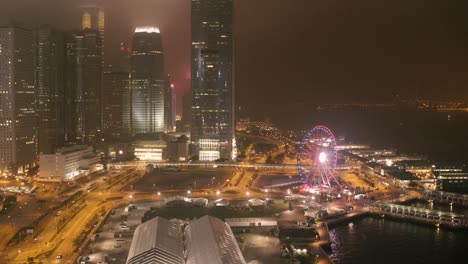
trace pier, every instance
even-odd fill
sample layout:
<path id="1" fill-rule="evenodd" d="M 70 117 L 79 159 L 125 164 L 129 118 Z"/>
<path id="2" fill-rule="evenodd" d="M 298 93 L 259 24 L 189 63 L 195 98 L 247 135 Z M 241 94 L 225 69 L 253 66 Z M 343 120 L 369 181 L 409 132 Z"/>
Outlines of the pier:
<path id="1" fill-rule="evenodd" d="M 459 229 L 467 229 L 467 223 L 464 215 L 447 212 L 415 207 L 388 203 L 376 202 L 370 206 L 370 213 L 375 215 L 384 216 L 388 216 L 414 222 L 433 225 L 437 227 L 441 226 L 444 227 Z"/>
<path id="2" fill-rule="evenodd" d="M 464 207 L 468 207 L 468 195 L 464 194 L 455 193 L 439 191 L 431 190 L 425 190 L 423 193 L 424 198 L 428 200 L 431 200 L 438 203 L 442 203 L 446 204 L 463 206 Z"/>

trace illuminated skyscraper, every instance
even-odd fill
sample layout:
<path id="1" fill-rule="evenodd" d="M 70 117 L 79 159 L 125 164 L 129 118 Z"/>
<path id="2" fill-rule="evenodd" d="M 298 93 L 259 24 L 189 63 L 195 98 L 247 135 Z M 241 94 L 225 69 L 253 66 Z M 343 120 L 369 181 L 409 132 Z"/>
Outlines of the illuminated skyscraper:
<path id="1" fill-rule="evenodd" d="M 215 160 L 220 158 L 231 159 L 235 158 L 234 120 L 233 116 L 234 94 L 232 80 L 232 52 L 233 48 L 232 27 L 232 19 L 233 5 L 232 0 L 192 0 L 191 13 L 192 20 L 191 79 L 192 111 L 191 134 L 191 140 L 194 147 L 194 155 L 198 155 L 200 160 Z"/>
<path id="2" fill-rule="evenodd" d="M 33 49 L 33 35 L 31 31 L 15 27 L 0 28 L 0 171 L 9 170 L 15 173 L 18 169 L 22 171 L 27 168 L 33 166 L 36 160 L 36 118 L 34 108 L 34 72 Z"/>
<path id="3" fill-rule="evenodd" d="M 138 134 L 145 133 L 164 132 L 164 85 L 165 81 L 163 52 L 160 32 L 158 28 L 152 27 L 138 27 L 134 32 L 132 50 L 130 61 L 130 78 L 131 90 L 129 98 L 130 102 L 130 130 L 132 136 Z"/>
<path id="4" fill-rule="evenodd" d="M 64 142 L 64 74 L 65 49 L 63 38 L 63 33 L 56 30 L 48 26 L 42 26 L 34 31 L 34 59 L 35 81 L 35 104 L 37 119 L 37 135 L 38 153 L 53 153 L 57 147 L 63 146 Z"/>
<path id="5" fill-rule="evenodd" d="M 104 36 L 105 18 L 101 0 L 88 0 L 81 6 L 82 14 L 82 18 L 81 29 L 83 30 L 88 28 L 98 30 L 101 38 L 102 50 L 104 45 Z"/>

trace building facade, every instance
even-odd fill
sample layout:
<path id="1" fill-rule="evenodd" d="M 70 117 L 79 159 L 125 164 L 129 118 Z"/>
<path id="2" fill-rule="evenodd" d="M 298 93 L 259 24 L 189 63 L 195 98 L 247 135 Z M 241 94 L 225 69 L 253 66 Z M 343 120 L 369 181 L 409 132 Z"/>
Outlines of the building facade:
<path id="1" fill-rule="evenodd" d="M 102 0 L 86 0 L 81 6 L 82 15 L 81 16 L 81 30 L 88 29 L 94 29 L 98 31 L 101 39 L 101 48 L 102 54 L 104 51 L 104 38 L 105 20 L 105 16 L 102 5 Z"/>
<path id="2" fill-rule="evenodd" d="M 194 153 L 200 160 L 235 159 L 234 118 L 234 112 L 233 65 L 233 38 L 232 21 L 233 5 L 232 0 L 193 0 L 191 8 L 191 30 L 192 34 L 191 59 L 191 136 Z"/>
<path id="3" fill-rule="evenodd" d="M 171 80 L 170 76 L 168 75 L 165 82 L 164 99 L 164 111 L 165 127 L 165 131 L 168 132 L 174 132 L 175 130 L 175 113 L 176 101 L 175 93 L 174 89 L 175 87 Z"/>
<path id="4" fill-rule="evenodd" d="M 130 61 L 130 83 L 131 87 L 129 99 L 130 105 L 130 134 L 133 136 L 137 134 L 147 133 L 164 132 L 165 128 L 164 121 L 164 85 L 165 81 L 163 52 L 162 45 L 161 36 L 158 28 L 152 27 L 138 27 L 134 32 L 132 50 Z"/>
<path id="5" fill-rule="evenodd" d="M 98 30 L 88 28 L 83 30 L 75 36 L 76 40 L 76 72 L 77 76 L 76 95 L 75 101 L 77 118 L 76 123 L 77 141 L 84 143 L 93 143 L 101 136 L 102 126 L 102 86 L 103 66 L 101 38 Z"/>
<path id="6" fill-rule="evenodd" d="M 77 127 L 78 121 L 77 104 L 77 82 L 78 84 L 77 75 L 77 60 L 76 37 L 75 39 L 76 32 L 69 31 L 64 33 L 65 51 L 64 78 L 64 116 L 66 117 L 64 120 L 64 139 L 66 143 L 73 143 L 77 141 Z"/>
<path id="7" fill-rule="evenodd" d="M 437 190 L 447 192 L 451 192 L 468 194 L 468 173 L 466 172 L 439 172 L 438 174 L 437 172 L 436 180 Z"/>
<path id="8" fill-rule="evenodd" d="M 34 107 L 35 94 L 34 83 L 33 38 L 32 31 L 15 27 L 0 28 L 0 142 L 0 167 L 2 171 L 9 171 L 13 173 L 24 171 L 34 165 L 36 161 L 36 117 Z"/>
<path id="9" fill-rule="evenodd" d="M 129 73 L 122 71 L 110 71 L 104 73 L 103 78 L 103 130 L 105 138 L 111 140 L 120 139 L 122 135 L 124 105 L 124 95 L 128 93 L 129 87 Z"/>
<path id="10" fill-rule="evenodd" d="M 41 26 L 34 31 L 34 61 L 35 107 L 37 118 L 37 137 L 38 153 L 53 153 L 57 147 L 63 146 L 65 138 L 64 133 L 64 75 L 65 53 L 65 46 L 62 32 L 57 31 L 49 26 Z"/>
<path id="11" fill-rule="evenodd" d="M 186 136 L 182 135 L 175 140 L 172 140 L 168 142 L 167 143 L 168 160 L 171 161 L 177 162 L 178 161 L 187 161 L 189 157 L 188 147 L 188 140 L 189 140 Z"/>
<path id="12" fill-rule="evenodd" d="M 96 171 L 103 168 L 99 165 L 100 159 L 94 152 L 92 146 L 77 145 L 66 147 L 57 149 L 57 152 L 52 154 L 43 154 L 39 155 L 39 161 L 40 171 L 39 176 L 43 179 L 55 180 L 59 181 L 64 180 L 71 180 L 90 172 Z"/>

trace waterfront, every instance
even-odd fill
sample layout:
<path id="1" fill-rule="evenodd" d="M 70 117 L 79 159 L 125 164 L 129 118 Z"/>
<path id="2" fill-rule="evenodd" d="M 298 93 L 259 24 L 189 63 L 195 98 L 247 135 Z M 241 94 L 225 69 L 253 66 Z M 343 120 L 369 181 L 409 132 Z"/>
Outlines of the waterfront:
<path id="1" fill-rule="evenodd" d="M 468 242 L 468 232 L 453 232 L 441 229 L 394 220 L 367 217 L 347 224 L 340 225 L 330 231 L 331 247 L 330 258 L 337 264 L 364 263 L 457 263 L 461 259 L 466 258 L 466 246 Z M 468 209 L 453 208 L 453 212 L 462 213 L 468 216 Z M 434 205 L 434 209 L 450 211 L 449 206 Z M 421 207 L 428 207 L 431 205 L 418 202 L 411 205 Z"/>
<path id="2" fill-rule="evenodd" d="M 435 160 L 468 160 L 468 141 L 464 139 L 468 132 L 468 113 L 460 112 L 454 113 L 424 112 L 405 110 L 360 110 L 312 111 L 298 114 L 301 116 L 280 124 L 286 128 L 311 129 L 301 123 L 294 123 L 298 120 L 309 120 L 314 124 L 320 124 L 329 127 L 338 138 L 345 137 L 347 141 L 363 144 L 368 144 L 377 148 L 395 148 L 401 153 L 422 155 Z"/>

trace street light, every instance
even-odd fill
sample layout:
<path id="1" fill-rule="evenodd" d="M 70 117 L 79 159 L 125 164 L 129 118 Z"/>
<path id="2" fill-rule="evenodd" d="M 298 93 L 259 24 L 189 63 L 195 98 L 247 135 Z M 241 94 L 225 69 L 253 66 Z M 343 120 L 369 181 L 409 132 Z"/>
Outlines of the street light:
<path id="1" fill-rule="evenodd" d="M 161 192 L 158 191 L 157 194 L 159 197 L 161 194 Z"/>
<path id="2" fill-rule="evenodd" d="M 250 196 L 250 192 L 248 190 L 246 193 L 247 196 Z"/>
<path id="3" fill-rule="evenodd" d="M 220 196 L 218 195 L 220 195 L 220 191 L 218 189 L 216 192 L 216 195 Z"/>
<path id="4" fill-rule="evenodd" d="M 189 190 L 187 190 L 187 194 L 189 194 L 190 196 L 191 192 L 190 190 Z"/>

